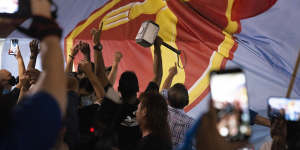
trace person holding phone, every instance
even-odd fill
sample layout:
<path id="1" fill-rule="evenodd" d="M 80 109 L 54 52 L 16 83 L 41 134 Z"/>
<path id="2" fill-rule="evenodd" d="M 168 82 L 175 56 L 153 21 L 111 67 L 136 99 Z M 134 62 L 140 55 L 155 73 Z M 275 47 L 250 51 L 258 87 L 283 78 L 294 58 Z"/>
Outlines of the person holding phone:
<path id="1" fill-rule="evenodd" d="M 8 55 L 16 55 L 19 45 L 18 43 L 18 39 L 11 39 L 11 47 L 8 53 L 10 54 Z"/>
<path id="2" fill-rule="evenodd" d="M 295 150 L 300 149 L 299 138 L 300 140 L 300 121 L 298 116 L 300 111 L 299 112 L 299 107 L 300 101 L 296 99 L 292 99 L 281 97 L 270 97 L 268 100 L 268 114 L 271 119 L 271 129 L 270 133 L 272 140 L 266 142 L 261 146 L 260 150 Z"/>
<path id="3" fill-rule="evenodd" d="M 184 142 L 175 149 L 178 150 L 192 150 L 193 142 L 195 138 L 196 144 L 196 149 L 201 150 L 201 149 L 210 150 L 236 150 L 240 148 L 242 148 L 246 146 L 248 147 L 248 142 L 247 140 L 237 141 L 229 141 L 219 134 L 219 132 L 217 128 L 218 120 L 218 116 L 217 111 L 214 107 L 212 100 L 211 100 L 209 105 L 209 109 L 208 112 L 199 117 L 192 126 L 187 132 L 185 136 Z"/>

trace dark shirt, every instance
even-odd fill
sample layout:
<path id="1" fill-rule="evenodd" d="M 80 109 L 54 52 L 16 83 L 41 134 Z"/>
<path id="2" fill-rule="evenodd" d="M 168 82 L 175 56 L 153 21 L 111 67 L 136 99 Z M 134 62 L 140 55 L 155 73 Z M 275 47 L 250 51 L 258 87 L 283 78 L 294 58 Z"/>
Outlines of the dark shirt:
<path id="1" fill-rule="evenodd" d="M 149 135 L 142 138 L 138 144 L 136 150 L 172 150 L 172 146 L 171 142 L 168 142 L 168 140 L 164 139 L 161 138 L 152 134 L 149 134 Z"/>
<path id="2" fill-rule="evenodd" d="M 131 150 L 135 148 L 142 136 L 142 133 L 139 127 L 138 123 L 136 119 L 136 112 L 138 107 L 139 101 L 137 98 L 136 103 L 132 104 L 123 104 L 121 105 L 119 113 L 120 120 L 119 127 L 118 125 L 117 130 L 119 138 L 119 142 L 120 150 Z M 157 84 L 154 82 L 149 82 L 149 83 L 145 91 L 146 92 L 159 92 L 159 88 Z"/>
<path id="3" fill-rule="evenodd" d="M 254 120 L 255 122 L 255 117 L 256 117 L 258 113 L 254 111 L 251 109 L 249 109 L 250 119 L 250 125 L 254 125 L 255 124 Z"/>
<path id="4" fill-rule="evenodd" d="M 131 150 L 135 148 L 138 142 L 141 138 L 141 131 L 137 122 L 136 117 L 136 113 L 139 102 L 138 98 L 134 104 L 123 103 L 125 104 L 117 104 L 108 98 L 105 97 L 102 102 L 99 110 L 97 119 L 101 121 L 101 122 L 105 122 L 105 125 L 111 130 L 112 128 L 116 129 L 119 141 L 119 146 L 120 150 Z M 158 92 L 159 88 L 156 83 L 152 82 L 150 82 L 147 87 L 145 91 L 149 92 L 152 91 Z"/>
<path id="5" fill-rule="evenodd" d="M 1 96 L 2 98 L 0 99 L 1 101 L 1 105 L 6 105 L 5 107 L 10 109 L 14 109 L 12 108 L 15 107 L 18 101 L 19 96 L 20 92 L 20 89 L 19 88 L 15 88 L 7 94 L 5 94 Z"/>
<path id="6" fill-rule="evenodd" d="M 115 130 L 118 137 L 119 145 L 120 150 L 131 150 L 134 148 L 141 137 L 141 132 L 137 123 L 135 114 L 137 109 L 138 103 L 139 101 L 137 100 L 136 104 L 117 104 L 115 103 L 111 100 L 105 97 L 102 101 L 101 106 L 100 106 L 98 111 L 97 112 L 97 119 L 98 123 L 100 123 L 104 126 L 105 130 Z"/>
<path id="7" fill-rule="evenodd" d="M 15 106 L 17 104 L 20 92 L 20 89 L 19 88 L 15 88 L 8 94 L 11 95 L 12 99 L 11 100 L 13 105 Z"/>
<path id="8" fill-rule="evenodd" d="M 64 123 L 66 130 L 64 139 L 65 141 L 68 145 L 70 150 L 74 150 L 79 142 L 80 138 L 79 129 L 79 121 L 78 110 L 80 98 L 78 94 L 72 91 L 68 91 L 67 95 L 67 99 L 68 101 L 66 115 L 64 121 Z"/>
<path id="9" fill-rule="evenodd" d="M 14 109 L 12 113 L 12 120 L 10 128 L 8 128 L 6 133 L 1 133 L 0 138 L 0 150 L 43 150 L 50 149 L 55 144 L 59 131 L 61 128 L 61 113 L 59 107 L 54 98 L 50 95 L 44 92 L 40 92 L 28 97 L 27 97 L 18 104 Z"/>
<path id="10" fill-rule="evenodd" d="M 120 113 L 119 117 L 120 117 L 117 128 L 117 130 L 119 138 L 119 145 L 121 150 L 131 150 L 135 148 L 137 144 L 141 137 L 141 131 L 137 122 L 136 118 L 136 114 L 138 103 L 138 99 L 136 104 L 122 104 L 121 106 Z"/>

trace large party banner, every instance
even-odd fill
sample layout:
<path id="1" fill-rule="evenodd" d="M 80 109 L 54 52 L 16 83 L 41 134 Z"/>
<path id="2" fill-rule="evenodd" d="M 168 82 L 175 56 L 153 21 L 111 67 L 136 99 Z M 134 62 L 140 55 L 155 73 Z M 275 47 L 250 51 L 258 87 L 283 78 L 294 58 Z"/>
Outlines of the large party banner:
<path id="1" fill-rule="evenodd" d="M 106 65 L 110 65 L 113 60 L 113 55 L 115 51 L 120 51 L 124 54 L 124 58 L 121 62 L 118 77 L 124 70 L 131 70 L 137 73 L 139 81 L 141 92 L 153 77 L 152 67 L 153 61 L 153 47 L 149 48 L 142 47 L 135 42 L 136 35 L 142 23 L 147 20 L 151 20 L 157 23 L 160 27 L 159 35 L 166 43 L 183 51 L 180 57 L 166 48 L 162 46 L 163 72 L 163 82 L 167 76 L 169 68 L 173 66 L 175 62 L 179 63 L 178 72 L 172 83 L 184 83 L 189 91 L 190 103 L 184 110 L 189 111 L 201 101 L 209 93 L 209 72 L 213 69 L 220 69 L 225 67 L 227 61 L 232 59 L 238 44 L 235 40 L 232 34 L 240 32 L 241 28 L 239 20 L 248 17 L 254 16 L 268 9 L 275 3 L 274 0 L 262 0 L 246 1 L 224 0 L 211 1 L 209 0 L 192 0 L 188 1 L 176 0 L 128 0 L 124 1 L 118 0 L 110 0 L 105 4 L 91 14 L 88 18 L 77 25 L 69 34 L 65 39 L 65 54 L 68 54 L 69 50 L 80 41 L 88 42 L 92 48 L 92 38 L 89 32 L 94 28 L 100 28 L 100 24 L 103 24 L 101 38 L 101 42 L 103 46 L 103 54 Z M 75 67 L 83 56 L 79 55 L 75 60 Z"/>

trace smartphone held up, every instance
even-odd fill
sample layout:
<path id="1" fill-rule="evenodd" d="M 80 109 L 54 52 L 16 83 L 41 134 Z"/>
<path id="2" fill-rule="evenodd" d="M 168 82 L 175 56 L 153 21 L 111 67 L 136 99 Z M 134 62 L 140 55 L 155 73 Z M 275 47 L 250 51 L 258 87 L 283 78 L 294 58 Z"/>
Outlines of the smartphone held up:
<path id="1" fill-rule="evenodd" d="M 248 103 L 248 99 L 246 85 L 246 79 L 245 75 L 241 69 L 234 69 L 230 70 L 215 71 L 211 72 L 210 79 L 211 93 L 214 107 L 217 111 L 217 129 L 219 132 L 219 134 L 229 141 L 239 141 L 246 140 L 251 136 L 250 117 Z"/>
<path id="2" fill-rule="evenodd" d="M 16 55 L 19 45 L 18 41 L 19 43 L 18 39 L 11 39 L 10 44 L 11 42 L 11 45 L 9 51 L 8 50 L 9 55 Z"/>
<path id="3" fill-rule="evenodd" d="M 0 17 L 11 18 L 27 18 L 31 16 L 32 15 L 31 10 L 31 0 L 0 0 Z M 50 3 L 53 7 L 51 14 L 52 12 L 52 17 L 55 18 L 56 18 L 57 10 L 57 5 L 51 0 L 49 0 Z"/>
<path id="4" fill-rule="evenodd" d="M 268 100 L 268 114 L 270 118 L 277 118 L 283 116 L 284 116 L 285 120 L 293 122 L 299 122 L 300 120 L 300 99 L 293 99 L 281 97 L 270 97 Z"/>
<path id="5" fill-rule="evenodd" d="M 30 11 L 30 0 L 0 0 L 0 17 L 18 18 L 25 18 L 29 16 L 30 16 L 31 12 Z"/>

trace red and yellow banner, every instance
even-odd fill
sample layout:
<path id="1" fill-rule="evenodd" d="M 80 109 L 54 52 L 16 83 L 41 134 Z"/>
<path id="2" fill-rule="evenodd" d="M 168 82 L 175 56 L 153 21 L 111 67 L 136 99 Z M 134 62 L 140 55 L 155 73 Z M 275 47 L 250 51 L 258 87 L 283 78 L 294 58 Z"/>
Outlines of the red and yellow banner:
<path id="1" fill-rule="evenodd" d="M 190 100 L 190 104 L 185 108 L 186 112 L 190 110 L 202 100 L 209 93 L 209 72 L 213 69 L 219 69 L 225 67 L 226 61 L 232 59 L 237 48 L 237 43 L 232 35 L 241 31 L 240 19 L 253 16 L 265 10 L 274 4 L 274 0 L 254 0 L 250 2 L 239 0 L 166 0 L 128 0 L 124 1 L 118 0 L 111 0 L 95 11 L 85 20 L 78 24 L 75 28 L 65 39 L 65 53 L 67 54 L 72 47 L 80 41 L 84 41 L 88 42 L 92 45 L 90 32 L 92 28 L 99 28 L 100 23 L 103 22 L 103 31 L 101 37 L 101 42 L 104 48 L 103 54 L 106 65 L 110 65 L 113 60 L 113 53 L 120 50 L 124 56 L 119 67 L 118 78 L 124 70 L 131 70 L 137 73 L 141 91 L 144 89 L 153 76 L 152 68 L 153 60 L 153 47 L 149 48 L 144 48 L 135 43 L 135 37 L 142 23 L 147 20 L 154 20 L 160 27 L 159 36 L 161 36 L 165 42 L 183 51 L 179 59 L 180 65 L 186 67 L 178 70 L 178 74 L 174 78 L 173 83 L 184 83 L 189 90 Z M 163 72 L 163 83 L 167 76 L 169 68 L 172 67 L 177 60 L 177 55 L 166 48 L 162 46 Z M 266 6 L 252 8 L 254 1 L 258 1 Z M 80 54 L 75 60 L 75 66 L 82 57 Z M 246 7 L 251 5 L 251 8 Z"/>

